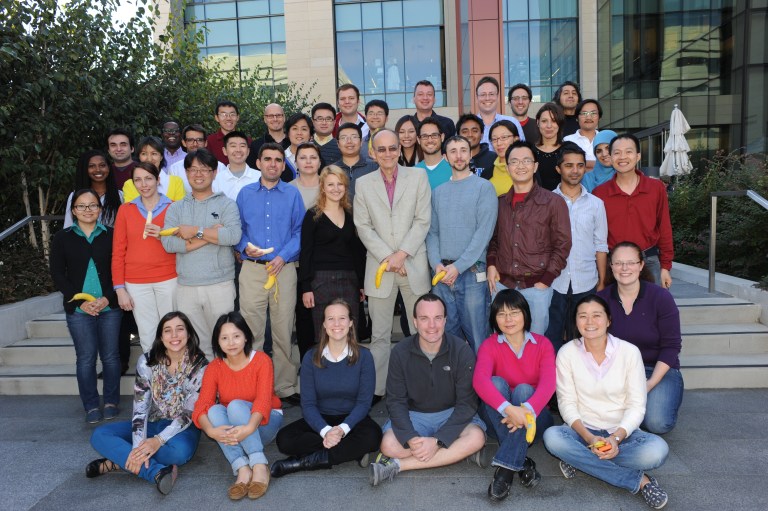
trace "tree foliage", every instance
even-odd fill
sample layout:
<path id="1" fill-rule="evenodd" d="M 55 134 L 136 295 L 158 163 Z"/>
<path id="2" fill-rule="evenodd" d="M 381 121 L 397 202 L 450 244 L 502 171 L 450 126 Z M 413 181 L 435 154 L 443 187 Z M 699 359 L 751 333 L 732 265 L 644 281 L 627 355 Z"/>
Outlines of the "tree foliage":
<path id="1" fill-rule="evenodd" d="M 692 174 L 680 177 L 669 197 L 675 247 L 675 260 L 707 269 L 710 229 L 710 193 L 717 191 L 734 191 L 751 189 L 768 198 L 768 166 L 765 160 L 733 154 L 720 155 L 709 161 L 703 161 Z M 768 284 L 768 231 L 765 227 L 768 222 L 768 212 L 746 197 L 726 198 L 721 196 L 718 200 L 716 261 L 716 271 Z"/>
<path id="2" fill-rule="evenodd" d="M 126 22 L 115 22 L 118 0 L 0 0 L 0 19 L 5 20 L 0 32 L 0 75 L 5 86 L 0 91 L 0 170 L 4 185 L 0 189 L 0 225 L 7 226 L 27 214 L 61 213 L 64 201 L 73 184 L 74 166 L 77 156 L 89 148 L 106 148 L 105 134 L 114 127 L 126 127 L 138 137 L 159 133 L 163 120 L 176 118 L 182 125 L 195 122 L 214 130 L 213 107 L 219 99 L 230 99 L 239 105 L 242 117 L 240 127 L 253 135 L 261 134 L 264 128 L 261 118 L 264 106 L 273 101 L 281 102 L 288 112 L 307 109 L 311 90 L 289 85 L 282 89 L 262 85 L 259 69 L 243 77 L 236 73 L 223 73 L 216 62 L 199 60 L 198 50 L 201 34 L 182 29 L 176 38 L 170 31 L 161 37 L 162 43 L 156 44 L 152 38 L 154 5 L 151 0 L 138 0 L 136 15 Z M 26 195 L 29 206 L 21 209 Z"/>

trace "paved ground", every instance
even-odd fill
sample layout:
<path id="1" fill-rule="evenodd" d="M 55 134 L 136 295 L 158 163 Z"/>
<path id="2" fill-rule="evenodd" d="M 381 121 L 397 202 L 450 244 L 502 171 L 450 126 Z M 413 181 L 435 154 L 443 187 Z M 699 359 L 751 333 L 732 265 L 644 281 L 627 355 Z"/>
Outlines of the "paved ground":
<path id="1" fill-rule="evenodd" d="M 367 471 L 351 463 L 326 471 L 296 474 L 274 481 L 265 497 L 256 502 L 231 503 L 225 493 L 233 478 L 216 444 L 204 437 L 193 461 L 181 468 L 178 483 L 170 495 L 163 498 L 153 486 L 126 473 L 109 474 L 97 479 L 86 479 L 83 467 L 97 455 L 88 442 L 93 427 L 84 423 L 79 399 L 74 396 L 0 396 L 0 467 L 0 510 L 38 510 L 209 509 L 224 508 L 302 510 L 355 510 L 368 508 L 422 510 L 508 509 L 524 510 L 648 510 L 641 498 L 581 474 L 569 482 L 562 477 L 553 458 L 538 444 L 529 451 L 543 476 L 540 486 L 530 491 L 515 483 L 512 496 L 503 504 L 493 505 L 487 500 L 486 491 L 493 471 L 464 463 L 440 469 L 399 475 L 394 481 L 373 489 L 368 483 Z M 764 484 L 768 468 L 768 390 L 687 391 L 677 429 L 665 436 L 672 450 L 667 463 L 654 473 L 671 496 L 667 510 L 768 510 L 768 485 Z M 382 403 L 372 410 L 377 422 L 385 419 Z M 270 461 L 280 456 L 273 444 L 266 450 Z M 299 416 L 297 408 L 286 410 L 287 422 Z M 120 417 L 129 418 L 127 408 Z M 127 395 L 123 402 L 130 407 Z"/>

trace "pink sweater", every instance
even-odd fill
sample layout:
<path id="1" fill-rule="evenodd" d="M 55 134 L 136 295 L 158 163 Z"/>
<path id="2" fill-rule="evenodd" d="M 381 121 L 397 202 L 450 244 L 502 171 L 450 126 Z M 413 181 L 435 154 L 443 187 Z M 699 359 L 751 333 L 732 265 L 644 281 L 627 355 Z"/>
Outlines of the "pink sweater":
<path id="1" fill-rule="evenodd" d="M 531 333 L 537 344 L 530 342 L 525 345 L 522 358 L 518 359 L 516 355 L 506 342 L 498 343 L 498 334 L 493 334 L 483 342 L 478 352 L 476 366 L 473 378 L 473 387 L 483 402 L 497 410 L 506 400 L 493 384 L 491 378 L 495 376 L 502 377 L 512 389 L 520 384 L 528 384 L 535 388 L 535 392 L 527 401 L 533 408 L 537 415 L 543 410 L 555 392 L 556 386 L 556 375 L 555 354 L 551 342 L 543 335 Z"/>

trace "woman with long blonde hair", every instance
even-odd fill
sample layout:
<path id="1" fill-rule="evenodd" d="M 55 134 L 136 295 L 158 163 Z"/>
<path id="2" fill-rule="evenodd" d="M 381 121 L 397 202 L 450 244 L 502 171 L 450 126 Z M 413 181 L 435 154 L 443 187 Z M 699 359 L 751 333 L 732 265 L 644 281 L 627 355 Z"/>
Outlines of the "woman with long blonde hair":
<path id="1" fill-rule="evenodd" d="M 353 460 L 357 460 L 361 466 L 366 466 L 369 453 L 377 450 L 382 437 L 381 428 L 369 416 L 375 383 L 375 370 L 372 356 L 368 350 L 358 345 L 354 325 L 351 318 L 353 307 L 342 299 L 334 299 L 324 309 L 324 320 L 319 344 L 303 357 L 301 372 L 302 392 L 301 396 L 302 418 L 281 429 L 276 439 L 279 450 L 290 457 L 274 463 L 271 468 L 271 477 L 279 477 L 299 471 L 329 469 L 334 465 Z"/>
<path id="2" fill-rule="evenodd" d="M 357 235 L 352 216 L 348 190 L 349 182 L 347 174 L 339 167 L 332 165 L 323 169 L 320 176 L 320 189 L 316 204 L 306 212 L 302 227 L 298 280 L 299 288 L 304 306 L 312 310 L 313 322 L 316 334 L 322 332 L 324 307 L 337 297 L 351 304 L 356 304 L 364 297 L 363 286 L 365 250 Z M 312 346 L 300 343 L 299 348 L 302 359 Z M 358 307 L 352 307 L 351 320 L 357 323 Z"/>

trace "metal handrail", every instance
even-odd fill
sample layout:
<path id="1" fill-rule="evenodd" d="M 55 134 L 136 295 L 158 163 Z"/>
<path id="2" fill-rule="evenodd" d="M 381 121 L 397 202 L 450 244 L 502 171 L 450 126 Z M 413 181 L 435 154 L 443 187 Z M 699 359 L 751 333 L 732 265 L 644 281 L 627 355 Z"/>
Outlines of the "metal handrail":
<path id="1" fill-rule="evenodd" d="M 28 224 L 35 221 L 46 221 L 63 220 L 65 216 L 61 215 L 45 215 L 43 216 L 37 215 L 33 216 L 28 216 L 17 222 L 11 226 L 0 233 L 0 242 L 17 231 L 24 227 Z"/>
<path id="2" fill-rule="evenodd" d="M 715 268 L 716 246 L 716 227 L 717 205 L 718 197 L 740 197 L 745 196 L 751 199 L 766 210 L 768 210 L 768 201 L 758 193 L 752 190 L 742 190 L 740 191 L 719 191 L 710 193 L 711 201 L 710 234 L 709 257 L 709 272 L 708 289 L 710 293 L 715 293 Z"/>

